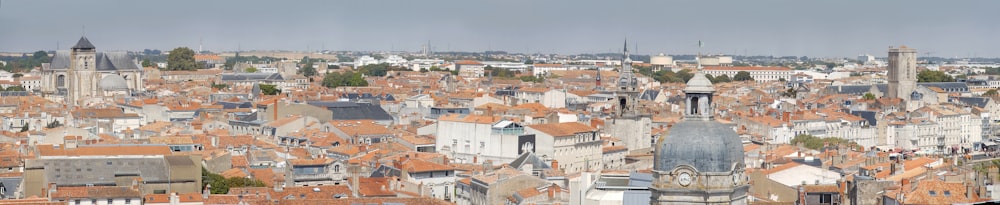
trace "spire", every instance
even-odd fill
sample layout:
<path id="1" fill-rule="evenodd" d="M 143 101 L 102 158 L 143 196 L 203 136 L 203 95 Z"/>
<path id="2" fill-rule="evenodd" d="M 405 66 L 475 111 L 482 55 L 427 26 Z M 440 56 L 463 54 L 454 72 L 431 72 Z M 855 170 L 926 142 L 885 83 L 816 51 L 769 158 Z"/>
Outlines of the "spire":
<path id="1" fill-rule="evenodd" d="M 89 50 L 95 49 L 95 47 L 85 36 L 81 36 L 81 37 L 77 44 L 72 47 L 72 49 L 76 50 L 81 49 L 91 49 Z"/>

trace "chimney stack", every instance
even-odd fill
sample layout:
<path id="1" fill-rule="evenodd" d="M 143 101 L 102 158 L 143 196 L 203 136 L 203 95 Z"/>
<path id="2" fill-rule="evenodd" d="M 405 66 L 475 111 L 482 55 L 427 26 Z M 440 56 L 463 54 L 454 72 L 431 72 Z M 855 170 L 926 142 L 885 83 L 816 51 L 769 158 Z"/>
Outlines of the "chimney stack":
<path id="1" fill-rule="evenodd" d="M 551 166 L 553 170 L 559 170 L 559 165 L 557 160 L 553 159 L 551 163 Z"/>

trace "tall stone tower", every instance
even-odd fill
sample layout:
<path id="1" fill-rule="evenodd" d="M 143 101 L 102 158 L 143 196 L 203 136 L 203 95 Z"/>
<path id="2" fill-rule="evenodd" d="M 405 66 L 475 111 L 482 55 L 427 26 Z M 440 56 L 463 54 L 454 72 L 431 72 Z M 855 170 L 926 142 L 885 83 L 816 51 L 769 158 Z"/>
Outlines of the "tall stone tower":
<path id="1" fill-rule="evenodd" d="M 653 145 L 651 130 L 652 126 L 651 116 L 642 112 L 639 108 L 639 96 L 638 81 L 635 74 L 632 71 L 630 55 L 628 50 L 626 41 L 625 48 L 623 49 L 622 66 L 619 77 L 615 83 L 615 87 L 613 90 L 615 97 L 613 115 L 610 120 L 606 121 L 605 129 L 605 133 L 622 140 L 630 152 L 647 152 Z"/>
<path id="2" fill-rule="evenodd" d="M 67 72 L 67 82 L 66 86 L 67 90 L 66 100 L 68 105 L 77 105 L 82 98 L 95 96 L 97 92 L 99 77 L 96 71 L 97 67 L 96 58 L 96 47 L 85 37 L 81 37 L 77 44 L 71 48 L 70 58 L 71 62 Z"/>
<path id="3" fill-rule="evenodd" d="M 899 98 L 909 101 L 909 97 L 916 88 L 917 79 L 916 62 L 917 62 L 916 49 L 901 46 L 897 48 L 890 48 L 888 52 L 888 79 L 889 83 L 886 97 Z"/>

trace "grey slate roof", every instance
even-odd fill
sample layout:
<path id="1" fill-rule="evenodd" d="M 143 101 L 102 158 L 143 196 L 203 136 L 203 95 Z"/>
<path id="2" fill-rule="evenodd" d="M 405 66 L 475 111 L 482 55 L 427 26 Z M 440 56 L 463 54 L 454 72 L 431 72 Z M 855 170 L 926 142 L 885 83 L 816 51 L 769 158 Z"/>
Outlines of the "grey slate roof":
<path id="1" fill-rule="evenodd" d="M 537 170 L 544 169 L 551 169 L 550 165 L 543 160 L 539 158 L 532 152 L 524 152 L 509 164 L 512 167 L 516 169 L 521 169 L 522 166 L 526 164 L 531 164 L 533 168 Z"/>
<path id="2" fill-rule="evenodd" d="M 652 174 L 648 173 L 632 172 L 629 175 L 629 179 L 628 186 L 639 187 L 648 187 L 652 184 L 652 180 L 653 180 Z"/>
<path id="3" fill-rule="evenodd" d="M 95 46 L 84 36 L 82 36 L 78 41 L 78 43 L 71 48 L 73 49 L 95 49 Z"/>
<path id="4" fill-rule="evenodd" d="M 2 193 L 7 199 L 15 197 L 19 187 L 22 182 L 23 178 L 21 177 L 3 177 L 5 178 L 0 178 L 0 183 L 4 188 L 5 189 L 3 193 Z"/>
<path id="5" fill-rule="evenodd" d="M 963 103 L 971 106 L 975 106 L 981 108 L 985 108 L 989 101 L 989 98 L 981 97 L 959 97 L 956 99 Z"/>
<path id="6" fill-rule="evenodd" d="M 659 90 L 645 90 L 645 92 L 644 90 L 640 96 L 640 99 L 645 100 L 653 100 L 659 96 L 660 92 Z"/>
<path id="7" fill-rule="evenodd" d="M 868 121 L 868 124 L 873 126 L 877 125 L 877 121 L 878 119 L 876 116 L 876 112 L 872 111 L 860 110 L 853 110 L 849 112 L 851 113 L 850 114 L 861 117 L 867 121 Z"/>
<path id="8" fill-rule="evenodd" d="M 101 71 L 109 71 L 142 70 L 140 65 L 136 62 L 132 60 L 136 59 L 130 54 L 126 52 L 97 52 L 95 55 L 96 70 Z M 50 69 L 57 70 L 64 70 L 69 69 L 71 60 L 70 57 L 70 51 L 66 50 L 60 50 L 55 53 L 50 64 Z"/>
<path id="9" fill-rule="evenodd" d="M 387 166 L 383 164 L 383 165 L 379 166 L 377 169 L 373 170 L 370 177 L 374 178 L 385 177 L 394 176 L 399 177 L 401 176 L 401 172 L 400 170 L 393 167 Z"/>
<path id="10" fill-rule="evenodd" d="M 324 107 L 333 112 L 333 120 L 359 120 L 363 119 L 378 120 L 394 120 L 393 116 L 388 113 L 378 105 L 367 103 L 341 102 L 311 101 L 306 104 L 320 107 Z"/>
<path id="11" fill-rule="evenodd" d="M 744 159 L 742 141 L 730 125 L 722 124 L 716 121 L 704 121 L 687 120 L 676 123 L 666 137 L 657 146 L 654 163 L 654 170 L 665 171 L 672 171 L 679 166 L 686 165 L 693 167 L 699 172 L 727 172 L 732 170 L 732 166 L 736 163 L 742 163 Z"/>
<path id="12" fill-rule="evenodd" d="M 100 159 L 90 158 L 77 158 L 75 159 L 44 159 L 30 160 L 26 162 L 26 169 L 39 168 L 44 168 L 44 174 L 48 182 L 60 185 L 68 185 L 83 186 L 88 184 L 99 185 L 115 185 L 115 176 L 141 176 L 146 182 L 162 182 L 168 180 L 168 162 L 163 158 L 104 158 Z"/>
<path id="13" fill-rule="evenodd" d="M 918 86 L 930 87 L 934 87 L 939 88 L 947 92 L 969 92 L 969 88 L 967 84 L 963 82 L 926 82 L 924 83 L 917 83 Z M 858 94 L 858 95 L 867 93 L 873 85 L 843 85 L 839 86 L 829 86 L 825 89 L 830 93 L 847 94 Z M 887 84 L 875 84 L 878 90 L 884 92 L 888 90 Z"/>
<path id="14" fill-rule="evenodd" d="M 622 205 L 646 205 L 650 204 L 651 196 L 651 192 L 648 190 L 624 190 Z"/>
<path id="15" fill-rule="evenodd" d="M 283 77 L 277 73 L 233 73 L 229 74 L 221 74 L 221 80 L 226 81 L 259 81 L 263 80 L 278 81 L 284 81 Z"/>

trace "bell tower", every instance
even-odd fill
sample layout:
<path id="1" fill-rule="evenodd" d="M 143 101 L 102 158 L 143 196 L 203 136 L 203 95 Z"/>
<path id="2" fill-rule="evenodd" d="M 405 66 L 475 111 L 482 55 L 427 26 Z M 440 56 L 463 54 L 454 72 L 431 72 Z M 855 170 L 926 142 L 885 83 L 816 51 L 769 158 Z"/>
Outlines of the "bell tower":
<path id="1" fill-rule="evenodd" d="M 639 91 L 638 88 L 638 81 L 635 75 L 632 71 L 631 65 L 632 61 L 629 54 L 627 41 L 626 39 L 623 51 L 622 63 L 621 61 L 622 66 L 615 91 L 616 95 L 615 114 L 616 117 L 622 117 L 628 115 L 635 115 L 639 114 L 637 108 Z"/>
<path id="2" fill-rule="evenodd" d="M 77 44 L 71 48 L 70 58 L 71 62 L 69 67 L 68 65 L 66 87 L 67 91 L 66 100 L 68 105 L 77 105 L 79 100 L 86 96 L 92 96 L 97 89 L 96 68 L 96 47 L 85 37 L 81 37 Z"/>

